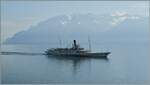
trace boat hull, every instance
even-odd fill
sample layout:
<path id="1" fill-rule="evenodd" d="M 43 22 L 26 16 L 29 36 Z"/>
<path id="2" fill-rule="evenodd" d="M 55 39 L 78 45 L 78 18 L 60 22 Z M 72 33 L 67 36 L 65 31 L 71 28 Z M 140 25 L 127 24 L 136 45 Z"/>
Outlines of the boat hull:
<path id="1" fill-rule="evenodd" d="M 107 56 L 111 53 L 109 52 L 103 52 L 101 53 L 47 53 L 47 55 L 51 55 L 62 56 L 69 56 L 80 57 L 84 57 L 97 58 L 107 58 Z"/>

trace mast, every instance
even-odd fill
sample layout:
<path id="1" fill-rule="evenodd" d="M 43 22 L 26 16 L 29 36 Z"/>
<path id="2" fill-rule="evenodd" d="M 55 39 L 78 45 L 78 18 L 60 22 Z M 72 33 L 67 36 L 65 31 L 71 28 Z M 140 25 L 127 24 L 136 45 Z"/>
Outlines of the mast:
<path id="1" fill-rule="evenodd" d="M 59 40 L 60 48 L 62 48 L 62 43 L 61 39 Z"/>
<path id="2" fill-rule="evenodd" d="M 88 36 L 88 42 L 89 46 L 89 50 L 90 52 L 92 48 L 91 47 L 91 43 L 90 36 Z"/>
<path id="3" fill-rule="evenodd" d="M 62 41 L 59 35 L 58 41 L 59 39 L 59 45 L 61 49 L 62 47 Z"/>

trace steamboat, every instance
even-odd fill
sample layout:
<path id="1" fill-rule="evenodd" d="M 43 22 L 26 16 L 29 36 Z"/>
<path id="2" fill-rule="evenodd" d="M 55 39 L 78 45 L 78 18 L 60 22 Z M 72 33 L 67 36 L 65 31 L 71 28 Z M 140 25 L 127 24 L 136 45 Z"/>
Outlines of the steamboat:
<path id="1" fill-rule="evenodd" d="M 47 56 L 48 55 L 62 56 L 71 57 L 71 56 L 78 57 L 83 57 L 98 58 L 107 58 L 107 56 L 111 53 L 109 52 L 91 52 L 91 50 L 85 50 L 85 49 L 80 47 L 80 45 L 76 43 L 76 40 L 73 40 L 73 43 L 71 48 L 53 48 L 49 49 L 45 52 Z"/>

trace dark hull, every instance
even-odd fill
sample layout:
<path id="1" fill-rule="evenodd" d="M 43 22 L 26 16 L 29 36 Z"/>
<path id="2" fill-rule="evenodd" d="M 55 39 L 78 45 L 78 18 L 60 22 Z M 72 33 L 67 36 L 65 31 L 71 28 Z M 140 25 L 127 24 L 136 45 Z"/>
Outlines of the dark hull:
<path id="1" fill-rule="evenodd" d="M 47 55 L 52 55 L 61 56 L 65 56 L 68 57 L 66 56 L 70 57 L 68 56 L 80 57 L 84 57 L 97 58 L 107 58 L 107 56 L 111 53 L 109 52 L 103 52 L 101 53 L 47 53 Z"/>

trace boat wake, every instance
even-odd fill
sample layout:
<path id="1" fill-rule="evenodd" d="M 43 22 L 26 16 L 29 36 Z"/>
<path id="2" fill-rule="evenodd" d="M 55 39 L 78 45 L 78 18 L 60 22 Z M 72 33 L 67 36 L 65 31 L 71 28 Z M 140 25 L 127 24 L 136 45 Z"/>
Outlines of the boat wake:
<path id="1" fill-rule="evenodd" d="M 1 55 L 45 55 L 45 53 L 35 53 L 23 52 L 0 52 Z"/>

